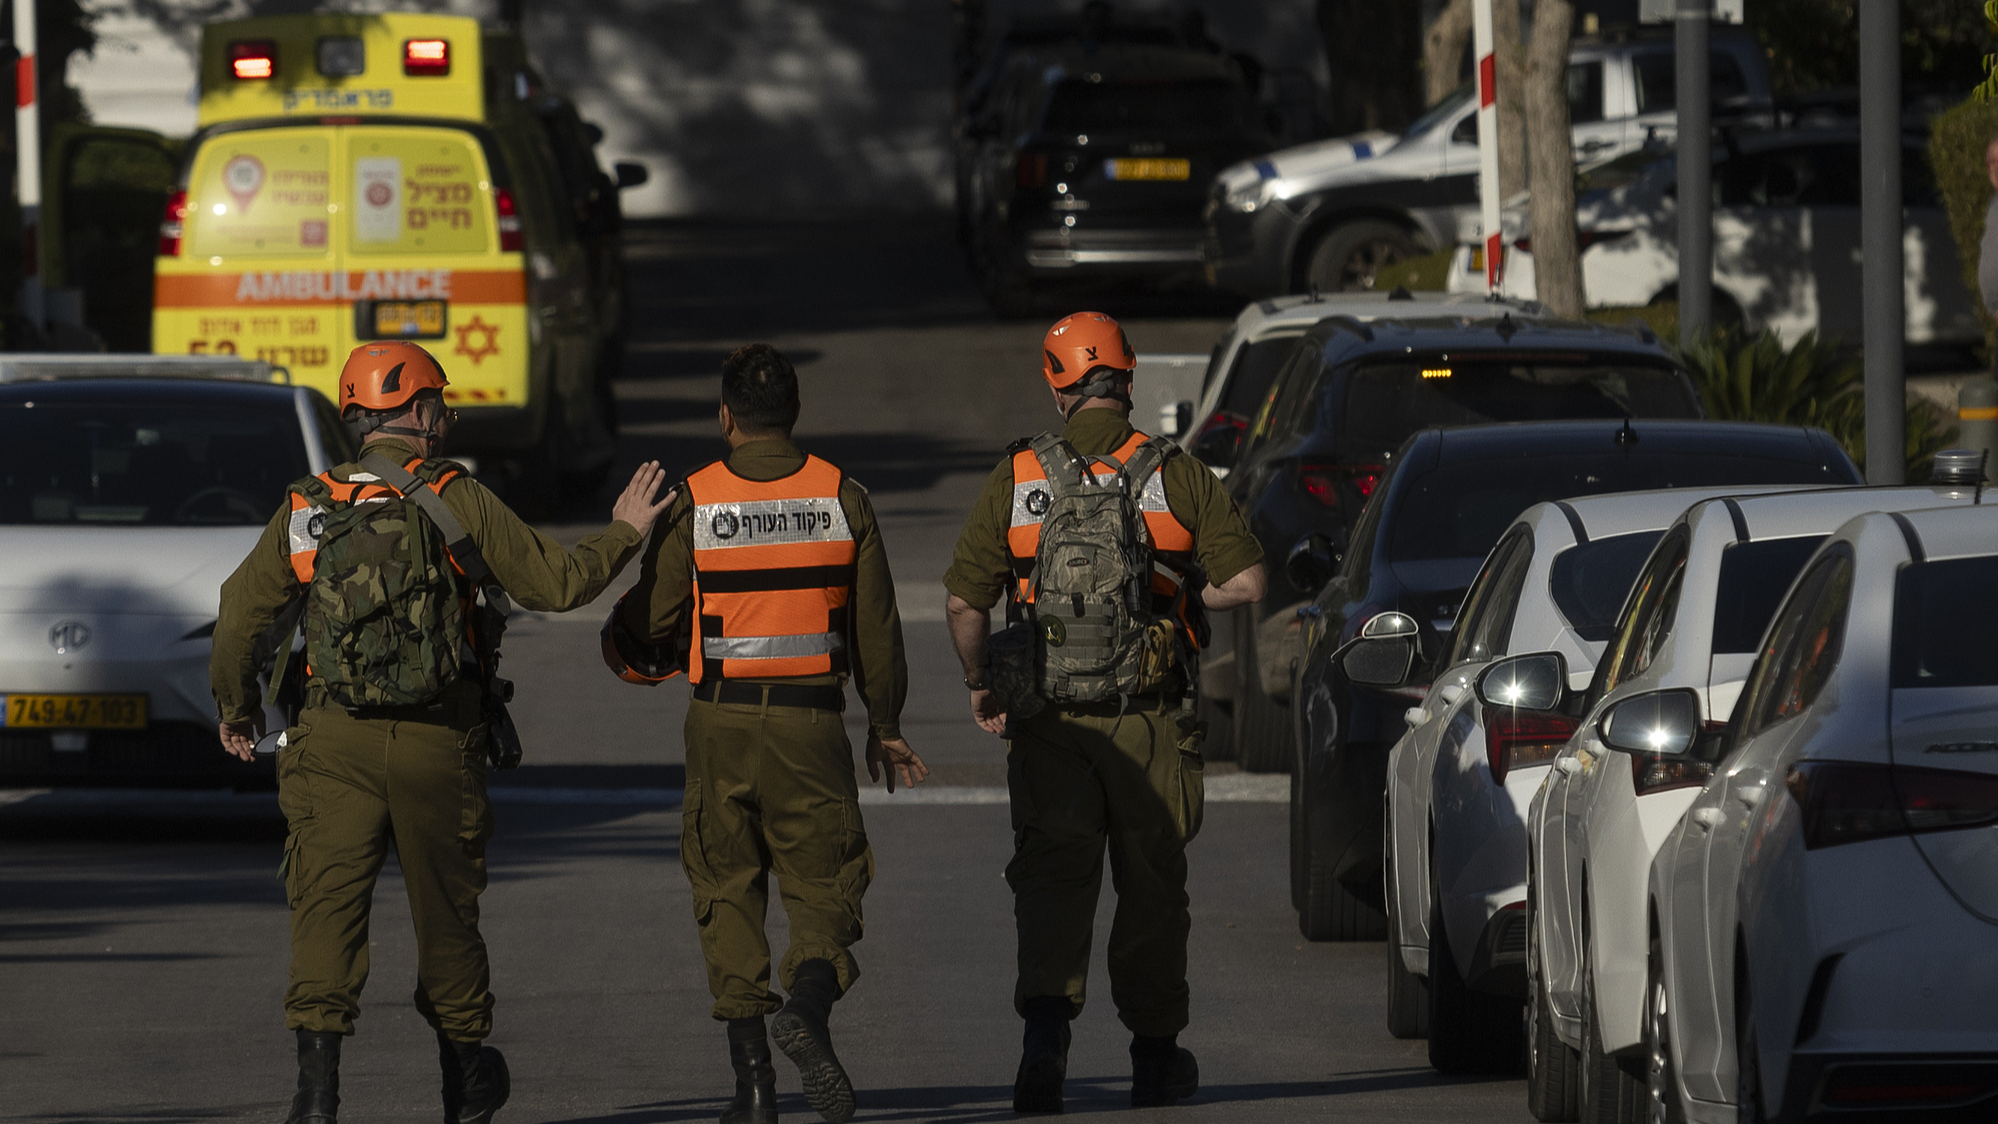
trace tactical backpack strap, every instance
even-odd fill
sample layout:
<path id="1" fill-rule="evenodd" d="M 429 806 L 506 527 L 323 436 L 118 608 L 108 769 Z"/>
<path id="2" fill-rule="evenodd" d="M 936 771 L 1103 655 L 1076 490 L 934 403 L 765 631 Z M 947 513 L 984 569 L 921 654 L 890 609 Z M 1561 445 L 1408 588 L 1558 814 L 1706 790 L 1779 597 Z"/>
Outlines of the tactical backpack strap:
<path id="1" fill-rule="evenodd" d="M 378 454 L 371 453 L 364 456 L 359 463 L 421 509 L 444 537 L 448 551 L 474 588 L 482 584 L 491 573 L 477 544 L 470 537 L 438 493 L 412 473 Z"/>
<path id="2" fill-rule="evenodd" d="M 1153 472 L 1160 470 L 1169 458 L 1181 450 L 1167 438 L 1153 436 L 1144 441 L 1132 454 L 1126 466 L 1126 470 L 1136 488 L 1142 489 Z"/>

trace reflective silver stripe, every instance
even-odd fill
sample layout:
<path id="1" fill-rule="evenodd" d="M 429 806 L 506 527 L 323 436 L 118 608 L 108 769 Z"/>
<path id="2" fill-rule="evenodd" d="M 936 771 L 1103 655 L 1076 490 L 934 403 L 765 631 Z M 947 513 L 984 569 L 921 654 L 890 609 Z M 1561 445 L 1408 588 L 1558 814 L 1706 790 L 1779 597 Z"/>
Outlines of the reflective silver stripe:
<path id="1" fill-rule="evenodd" d="M 694 513 L 695 550 L 711 550 L 741 547 L 808 543 L 852 541 L 852 536 L 841 501 L 834 496 L 696 505 Z"/>
<path id="2" fill-rule="evenodd" d="M 793 635 L 703 638 L 702 649 L 705 657 L 715 659 L 787 659 L 830 655 L 845 648 L 843 636 L 838 633 Z"/>
<path id="3" fill-rule="evenodd" d="M 1046 480 L 1016 482 L 1013 491 L 1010 527 L 1019 527 L 1040 524 L 1053 496 Z M 1164 487 L 1162 471 L 1155 470 L 1140 493 L 1139 505 L 1142 512 L 1169 513 Z M 1095 473 L 1098 478 L 1107 478 L 1115 474 L 1106 468 Z"/>
<path id="4" fill-rule="evenodd" d="M 311 524 L 313 519 L 324 515 L 325 509 L 316 505 L 294 510 L 290 515 L 288 527 L 289 554 L 297 554 L 310 552 L 317 549 L 318 534 L 314 533 Z"/>

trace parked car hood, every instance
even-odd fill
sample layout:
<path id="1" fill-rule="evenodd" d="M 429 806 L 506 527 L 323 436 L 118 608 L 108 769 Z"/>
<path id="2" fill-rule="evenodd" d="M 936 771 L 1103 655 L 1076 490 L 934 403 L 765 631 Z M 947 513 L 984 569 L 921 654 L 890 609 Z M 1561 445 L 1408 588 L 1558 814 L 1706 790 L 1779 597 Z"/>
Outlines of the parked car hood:
<path id="1" fill-rule="evenodd" d="M 262 527 L 42 527 L 0 526 L 0 614 L 47 613 L 148 614 L 215 618 L 221 585 L 249 553 L 263 531 Z"/>
<path id="2" fill-rule="evenodd" d="M 1228 167 L 1217 177 L 1230 194 L 1245 192 L 1260 180 L 1281 179 L 1294 191 L 1317 187 L 1325 179 L 1355 165 L 1384 159 L 1391 153 L 1400 138 L 1395 133 L 1376 130 L 1343 137 L 1317 141 L 1274 152 Z M 1391 163 L 1384 166 L 1391 174 L 1395 165 Z"/>

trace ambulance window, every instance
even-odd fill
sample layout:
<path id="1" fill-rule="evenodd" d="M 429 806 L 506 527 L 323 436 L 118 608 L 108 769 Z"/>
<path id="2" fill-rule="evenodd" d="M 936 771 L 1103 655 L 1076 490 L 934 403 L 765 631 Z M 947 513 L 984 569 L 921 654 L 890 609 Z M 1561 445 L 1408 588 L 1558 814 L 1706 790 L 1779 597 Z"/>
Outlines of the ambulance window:
<path id="1" fill-rule="evenodd" d="M 190 181 L 186 235 L 188 256 L 293 256 L 326 254 L 328 246 L 330 148 L 325 133 L 302 130 L 271 130 L 221 134 L 203 145 Z"/>
<path id="2" fill-rule="evenodd" d="M 481 253 L 488 248 L 491 202 L 482 187 L 487 178 L 476 142 L 466 134 L 443 130 L 354 128 L 348 132 L 348 169 L 352 214 L 347 236 L 350 250 L 356 254 Z"/>

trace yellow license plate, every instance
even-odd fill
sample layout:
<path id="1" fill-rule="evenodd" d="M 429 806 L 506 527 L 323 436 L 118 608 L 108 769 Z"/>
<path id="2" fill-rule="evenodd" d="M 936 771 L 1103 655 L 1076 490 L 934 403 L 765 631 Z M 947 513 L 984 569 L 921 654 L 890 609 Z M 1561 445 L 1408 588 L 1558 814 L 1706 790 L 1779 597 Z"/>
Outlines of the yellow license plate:
<path id="1" fill-rule="evenodd" d="M 373 328 L 372 337 L 380 339 L 415 338 L 441 338 L 446 332 L 446 302 L 441 300 L 422 300 L 418 301 L 382 301 L 374 303 Z"/>
<path id="2" fill-rule="evenodd" d="M 1116 180 L 1184 181 L 1190 179 L 1190 160 L 1177 158 L 1121 158 L 1106 161 L 1107 178 Z"/>
<path id="3" fill-rule="evenodd" d="M 92 695 L 0 694 L 0 725 L 9 728 L 86 728 L 131 729 L 144 728 L 147 722 L 148 698 L 144 695 Z"/>

